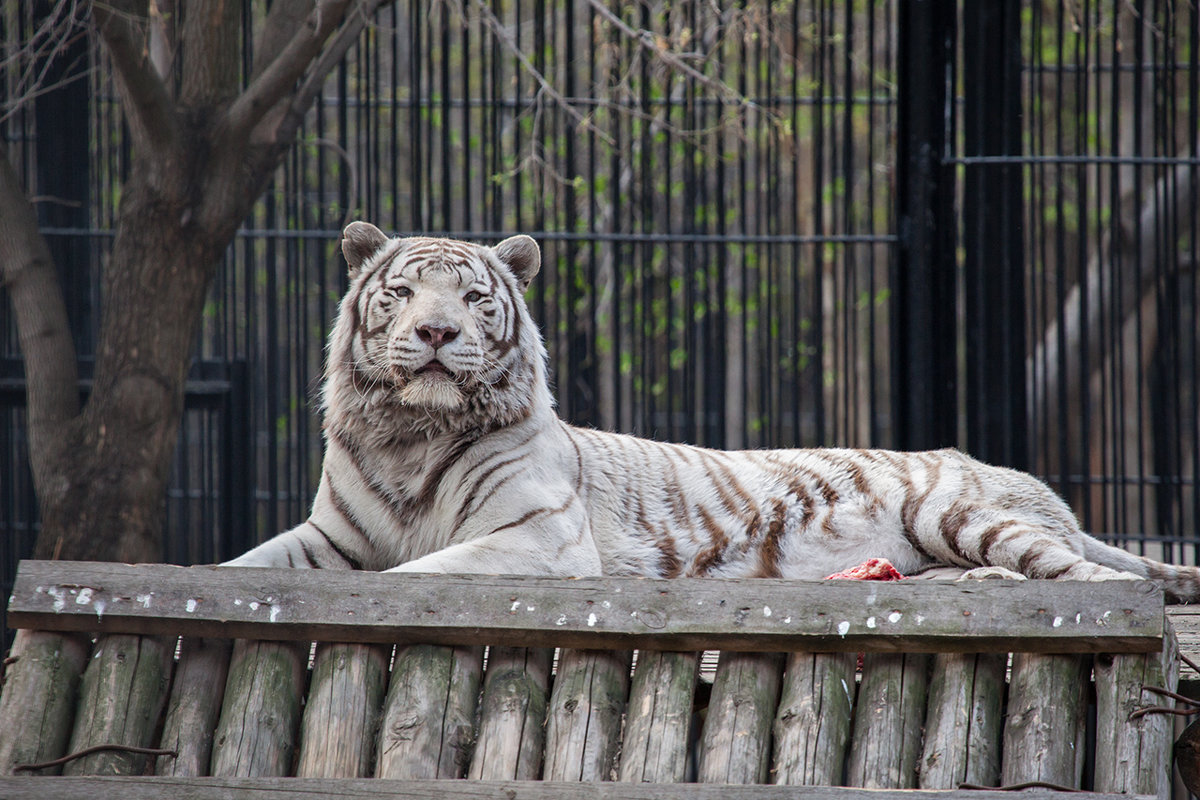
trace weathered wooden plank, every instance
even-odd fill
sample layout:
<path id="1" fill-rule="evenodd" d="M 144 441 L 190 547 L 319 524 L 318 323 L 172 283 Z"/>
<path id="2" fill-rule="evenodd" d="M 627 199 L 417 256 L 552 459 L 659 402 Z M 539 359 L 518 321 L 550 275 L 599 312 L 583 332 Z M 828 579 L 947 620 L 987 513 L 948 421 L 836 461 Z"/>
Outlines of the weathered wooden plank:
<path id="1" fill-rule="evenodd" d="M 553 781 L 595 781 L 611 779 L 629 688 L 632 653 L 627 651 L 580 650 L 569 649 L 561 651 L 548 709 L 543 779 Z"/>
<path id="2" fill-rule="evenodd" d="M 851 728 L 856 680 L 857 655 L 852 653 L 793 653 L 788 656 L 780 701 L 774 728 L 774 764 L 772 782 L 787 785 L 838 785 L 842 780 Z"/>
<path id="3" fill-rule="evenodd" d="M 158 775 L 184 776 L 207 776 L 210 767 L 214 732 L 222 704 L 228 672 L 232 641 L 225 639 L 185 639 L 182 643 L 161 738 L 160 748 L 176 751 L 177 756 L 159 756 L 155 771 Z"/>
<path id="4" fill-rule="evenodd" d="M 239 640 L 234 646 L 220 718 L 214 736 L 211 774 L 220 777 L 273 777 L 290 775 L 295 752 L 301 700 L 304 691 L 305 664 L 308 647 L 291 642 L 266 642 Z"/>
<path id="5" fill-rule="evenodd" d="M 483 647 L 450 647 L 423 645 L 410 645 L 399 649 L 395 657 L 379 740 L 379 754 L 376 775 L 381 778 L 413 779 L 432 778 L 462 778 L 465 774 L 471 757 L 474 741 L 474 720 L 482 672 Z"/>
<path id="6" fill-rule="evenodd" d="M 549 677 L 553 650 L 540 648 L 493 648 L 489 649 L 477 740 L 467 777 L 473 780 L 535 780 L 540 777 L 543 760 Z"/>
<path id="7" fill-rule="evenodd" d="M 84 630 L 296 640 L 473 644 L 482 638 L 503 646 L 536 645 L 612 649 L 713 649 L 751 651 L 980 652 L 1158 652 L 1161 644 L 1164 600 L 1151 582 L 1112 582 L 1098 593 L 1092 584 L 1068 581 L 898 582 L 594 578 L 574 580 L 503 576 L 429 576 L 341 571 L 308 572 L 299 579 L 293 570 L 25 561 L 19 570 L 9 612 L 10 625 L 45 630 Z"/>
<path id="8" fill-rule="evenodd" d="M 91 646 L 87 638 L 72 634 L 19 631 L 12 646 L 0 703 L 0 775 L 12 774 L 13 766 L 51 761 L 64 755 L 75 717 L 78 686 Z M 52 768 L 42 774 L 57 774 L 61 768 Z"/>
<path id="9" fill-rule="evenodd" d="M 1004 654 L 941 654 L 934 657 L 926 716 L 924 748 L 918 767 L 919 787 L 925 789 L 952 789 L 964 783 L 985 786 L 999 785 L 1002 714 L 1007 658 Z"/>
<path id="10" fill-rule="evenodd" d="M 318 646 L 301 726 L 300 750 L 296 771 L 298 777 L 370 777 L 374 772 L 376 737 L 385 688 L 390 650 L 380 645 L 338 644 L 323 644 Z"/>
<path id="11" fill-rule="evenodd" d="M 691 740 L 694 698 L 699 670 L 699 654 L 658 651 L 640 651 L 633 676 L 619 766 L 619 780 L 628 782 L 675 783 L 684 781 L 687 775 L 689 744 Z"/>
<path id="12" fill-rule="evenodd" d="M 1170 605 L 1165 608 L 1167 618 L 1170 622 L 1178 640 L 1178 648 L 1181 654 L 1195 663 L 1200 663 L 1200 606 L 1192 605 Z M 1185 662 L 1181 662 L 1180 671 L 1180 682 L 1200 680 L 1200 675 Z"/>
<path id="13" fill-rule="evenodd" d="M 0 795 L 9 800 L 154 800 L 169 797 L 175 800 L 264 800 L 326 800 L 332 796 L 346 800 L 377 800 L 382 798 L 457 800 L 902 800 L 1012 800 L 1012 792 L 986 791 L 875 791 L 845 788 L 756 785 L 737 786 L 682 784 L 582 783 L 526 781 L 504 782 L 474 782 L 441 780 L 407 781 L 380 779 L 308 779 L 294 778 L 258 779 L 149 777 L 145 778 L 22 778 L 0 777 Z M 1072 796 L 1073 800 L 1151 800 L 1147 796 L 1085 793 Z M 1038 788 L 1020 792 L 1021 800 L 1061 800 L 1062 794 Z"/>
<path id="14" fill-rule="evenodd" d="M 1097 731 L 1104 733 L 1096 737 L 1094 785 L 1098 791 L 1153 794 L 1164 800 L 1169 796 L 1171 787 L 1171 764 L 1167 754 L 1171 751 L 1175 717 L 1162 714 L 1150 714 L 1134 717 L 1135 712 L 1153 706 L 1174 707 L 1174 701 L 1169 697 L 1146 691 L 1143 687 L 1155 687 L 1173 692 L 1177 688 L 1179 658 L 1174 636 L 1164 637 L 1164 648 L 1161 654 L 1095 656 L 1094 679 L 1097 702 Z"/>
<path id="15" fill-rule="evenodd" d="M 702 734 L 697 776 L 699 782 L 737 784 L 765 783 L 769 774 L 771 729 L 780 692 L 783 656 L 775 653 L 762 654 L 722 652 L 718 666 Z"/>
<path id="16" fill-rule="evenodd" d="M 1011 670 L 1007 715 L 1004 733 L 1001 781 L 1003 785 L 1037 781 L 1078 788 L 1082 777 L 1084 719 L 1091 658 L 1077 655 L 1050 655 L 1014 654 Z"/>
<path id="17" fill-rule="evenodd" d="M 929 676 L 930 656 L 916 653 L 899 654 L 867 654 L 864 658 L 861 682 L 854 714 L 852 743 L 847 761 L 847 784 L 872 789 L 907 789 L 916 787 L 916 764 L 920 755 Z"/>
<path id="18" fill-rule="evenodd" d="M 151 746 L 167 696 L 173 661 L 173 639 L 169 647 L 161 638 L 111 634 L 99 640 L 81 681 L 79 703 L 68 752 L 75 753 L 97 745 L 118 744 L 144 748 Z M 122 751 L 105 751 L 91 754 L 70 762 L 63 767 L 63 775 L 142 775 L 146 770 L 148 756 Z"/>

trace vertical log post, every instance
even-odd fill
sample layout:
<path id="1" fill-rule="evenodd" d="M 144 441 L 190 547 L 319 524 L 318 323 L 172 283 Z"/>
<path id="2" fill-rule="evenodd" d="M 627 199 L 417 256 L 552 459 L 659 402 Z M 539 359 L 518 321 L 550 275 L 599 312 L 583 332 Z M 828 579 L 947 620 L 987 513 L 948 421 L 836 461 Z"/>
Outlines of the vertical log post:
<path id="1" fill-rule="evenodd" d="M 474 721 L 482 672 L 483 647 L 448 647 L 425 645 L 409 645 L 398 650 L 393 667 L 381 726 L 376 777 L 398 779 L 461 778 L 466 774 L 474 742 Z"/>
<path id="2" fill-rule="evenodd" d="M 1178 683 L 1179 663 L 1178 642 L 1168 620 L 1162 653 L 1140 655 L 1098 655 L 1095 659 L 1094 673 L 1097 702 L 1097 730 L 1107 732 L 1096 739 L 1094 787 L 1096 791 L 1130 794 L 1155 795 L 1166 800 L 1171 789 L 1171 765 L 1168 757 L 1174 732 L 1174 716 L 1162 714 L 1146 714 L 1134 718 L 1134 713 L 1149 706 L 1174 706 L 1174 701 L 1168 697 L 1145 691 L 1144 686 L 1176 691 Z"/>
<path id="3" fill-rule="evenodd" d="M 0 701 L 0 755 L 0 775 L 10 775 L 16 765 L 51 761 L 64 755 L 75 717 L 78 687 L 91 645 L 87 637 L 23 630 L 16 633 Z M 40 774 L 58 774 L 57 768 Z"/>
<path id="4" fill-rule="evenodd" d="M 150 636 L 108 635 L 98 641 L 94 654 L 83 675 L 77 714 L 68 752 L 76 752 L 100 744 L 118 744 L 140 747 L 151 747 L 166 698 L 172 670 L 174 639 L 169 645 L 160 638 Z M 102 751 L 74 760 L 64 766 L 63 775 L 140 775 L 145 774 L 148 756 L 120 751 Z"/>
<path id="5" fill-rule="evenodd" d="M 916 765 L 920 756 L 928 683 L 930 655 L 905 653 L 901 654 L 867 654 L 864 658 L 862 677 L 854 718 L 853 739 L 847 765 L 847 783 L 851 786 L 873 789 L 907 789 L 916 787 Z"/>
<path id="6" fill-rule="evenodd" d="M 774 727 L 774 767 L 773 782 L 778 784 L 838 786 L 842 781 L 851 729 L 856 679 L 857 656 L 853 653 L 791 653 L 787 659 L 782 692 Z"/>
<path id="7" fill-rule="evenodd" d="M 543 648 L 522 648 L 494 647 L 490 649 L 485 679 L 478 736 L 468 775 L 472 780 L 537 780 L 540 776 L 544 750 L 546 713 L 552 650 Z"/>
<path id="8" fill-rule="evenodd" d="M 722 652 L 719 662 L 702 737 L 702 748 L 699 759 L 698 778 L 700 782 L 739 784 L 765 783 L 768 779 L 771 729 L 780 690 L 783 658 L 779 653 L 762 654 Z"/>
<path id="9" fill-rule="evenodd" d="M 155 774 L 162 775 L 196 777 L 209 775 L 214 734 L 223 700 L 228 672 L 232 641 L 227 639 L 184 638 L 161 737 L 161 748 L 177 751 L 177 757 L 161 756 L 157 759 Z"/>
<path id="10" fill-rule="evenodd" d="M 239 640 L 234 645 L 220 718 L 214 737 L 211 774 L 216 777 L 277 777 L 290 775 L 297 744 L 296 739 L 305 679 L 307 646 L 299 643 Z"/>
<path id="11" fill-rule="evenodd" d="M 322 644 L 318 648 L 313 668 L 310 688 L 301 725 L 300 752 L 296 772 L 298 777 L 355 778 L 372 776 L 374 765 L 376 737 L 387 674 L 390 647 L 359 644 Z"/>
<path id="12" fill-rule="evenodd" d="M 546 739 L 546 754 L 543 779 L 555 781 L 602 781 L 611 779 L 614 759 L 617 751 L 630 680 L 631 651 L 617 651 L 565 649 L 561 652 L 549 706 Z"/>
<path id="13" fill-rule="evenodd" d="M 954 789 L 963 783 L 986 786 L 997 786 L 1000 774 L 1002 714 L 1007 654 L 939 654 L 934 657 L 930 685 L 923 752 L 918 767 L 920 789 Z"/>
<path id="14" fill-rule="evenodd" d="M 1011 670 L 1007 717 L 1004 734 L 1001 780 L 1003 785 L 1039 781 L 1075 788 L 1080 788 L 1082 778 L 1084 718 L 1091 657 L 1076 655 L 1046 655 L 1021 653 L 1014 655 Z"/>
<path id="15" fill-rule="evenodd" d="M 695 690 L 699 672 L 699 653 L 648 651 L 639 651 L 631 688 L 620 762 L 619 780 L 629 782 L 677 783 L 686 779 Z"/>

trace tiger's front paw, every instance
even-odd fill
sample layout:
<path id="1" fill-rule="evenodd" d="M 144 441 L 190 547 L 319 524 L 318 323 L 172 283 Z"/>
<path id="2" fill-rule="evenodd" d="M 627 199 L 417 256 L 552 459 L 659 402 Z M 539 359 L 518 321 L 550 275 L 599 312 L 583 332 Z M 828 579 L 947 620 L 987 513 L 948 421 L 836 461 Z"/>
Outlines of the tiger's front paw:
<path id="1" fill-rule="evenodd" d="M 971 569 L 966 571 L 957 579 L 958 581 L 973 580 L 1007 579 L 1023 581 L 1027 579 L 1026 576 L 1003 567 L 995 566 L 986 566 Z"/>

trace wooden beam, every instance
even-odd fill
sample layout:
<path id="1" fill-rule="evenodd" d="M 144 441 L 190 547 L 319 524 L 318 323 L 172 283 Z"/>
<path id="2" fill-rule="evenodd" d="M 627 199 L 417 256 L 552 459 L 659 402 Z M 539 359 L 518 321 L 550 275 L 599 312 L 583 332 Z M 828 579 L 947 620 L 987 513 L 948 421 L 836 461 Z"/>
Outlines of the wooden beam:
<path id="1" fill-rule="evenodd" d="M 1166 612 L 1176 632 L 1179 650 L 1183 657 L 1200 664 L 1200 605 L 1173 605 L 1166 608 Z M 1200 679 L 1200 674 L 1185 662 L 1180 667 L 1180 681 L 1194 681 Z"/>
<path id="2" fill-rule="evenodd" d="M 1151 582 L 991 581 L 808 582 L 773 580 L 587 578 L 574 580 L 511 576 L 459 576 L 68 562 L 21 562 L 9 607 L 9 624 L 21 628 L 262 639 L 680 650 L 918 652 L 1158 652 L 1164 621 L 1162 592 Z"/>
<path id="3" fill-rule="evenodd" d="M 76 778 L 0 777 L 0 795 L 8 800 L 44 800 L 49 796 L 61 800 L 158 800 L 164 796 L 182 800 L 225 800 L 234 797 L 250 800 L 285 797 L 294 800 L 336 797 L 344 800 L 390 798 L 437 798 L 444 800 L 631 800 L 642 798 L 648 800 L 1012 800 L 1012 792 L 967 790 L 943 791 L 900 790 L 891 791 L 844 788 L 763 785 L 637 784 L 615 782 L 577 783 L 531 781 L 405 781 L 382 779 L 218 778 L 143 777 L 127 778 L 97 776 Z M 1152 796 L 1082 793 L 1071 797 L 1086 800 L 1150 800 Z M 1029 789 L 1020 793 L 1021 800 L 1061 800 L 1061 793 L 1045 789 Z"/>

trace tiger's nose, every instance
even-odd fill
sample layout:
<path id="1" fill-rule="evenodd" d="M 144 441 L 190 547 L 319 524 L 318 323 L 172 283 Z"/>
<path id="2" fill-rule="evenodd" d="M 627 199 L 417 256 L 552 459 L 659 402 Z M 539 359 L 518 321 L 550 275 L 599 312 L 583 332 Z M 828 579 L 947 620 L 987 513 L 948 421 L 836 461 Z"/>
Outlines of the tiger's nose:
<path id="1" fill-rule="evenodd" d="M 453 327 L 430 325 L 419 325 L 416 330 L 419 338 L 436 349 L 447 343 L 454 340 L 459 334 L 459 329 Z"/>

